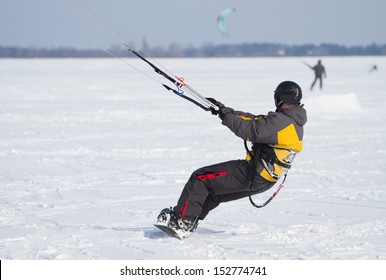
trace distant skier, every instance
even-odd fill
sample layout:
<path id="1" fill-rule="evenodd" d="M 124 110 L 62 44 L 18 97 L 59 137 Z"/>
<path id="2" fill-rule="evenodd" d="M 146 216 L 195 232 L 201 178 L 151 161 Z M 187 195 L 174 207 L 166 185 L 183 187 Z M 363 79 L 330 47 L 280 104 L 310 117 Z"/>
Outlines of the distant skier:
<path id="1" fill-rule="evenodd" d="M 371 73 L 378 70 L 378 69 L 377 65 L 373 65 L 370 69 L 369 72 Z"/>
<path id="2" fill-rule="evenodd" d="M 317 80 L 319 80 L 320 89 L 322 89 L 323 85 L 323 80 L 322 82 L 323 77 L 326 78 L 326 71 L 324 65 L 322 65 L 321 60 L 318 60 L 318 63 L 314 66 L 312 66 L 308 64 L 305 64 L 308 66 L 314 71 L 315 75 L 314 81 L 313 82 L 310 88 L 310 90 L 313 90 L 314 85 L 316 84 Z"/>
<path id="3" fill-rule="evenodd" d="M 213 114 L 218 116 L 222 120 L 222 124 L 226 126 L 240 138 L 253 143 L 252 150 L 247 152 L 246 160 L 233 160 L 200 168 L 192 173 L 181 194 L 176 206 L 163 209 L 157 218 L 157 222 L 165 231 L 179 238 L 187 237 L 196 229 L 199 220 L 203 220 L 209 213 L 221 203 L 243 198 L 269 190 L 289 169 L 296 154 L 302 150 L 303 142 L 303 127 L 307 120 L 306 111 L 301 104 L 302 91 L 299 85 L 291 81 L 284 81 L 278 85 L 274 93 L 274 99 L 276 107 L 276 112 L 270 112 L 266 115 L 256 115 L 235 110 L 226 106 L 212 98 L 207 99 L 219 107 L 218 111 L 212 110 Z"/>

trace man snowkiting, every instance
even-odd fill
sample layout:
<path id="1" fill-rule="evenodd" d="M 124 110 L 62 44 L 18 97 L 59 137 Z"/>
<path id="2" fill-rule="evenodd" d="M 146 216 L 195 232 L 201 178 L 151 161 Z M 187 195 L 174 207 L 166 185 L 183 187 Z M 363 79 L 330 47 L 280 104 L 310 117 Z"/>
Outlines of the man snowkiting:
<path id="1" fill-rule="evenodd" d="M 313 89 L 317 81 L 318 79 L 319 81 L 319 86 L 321 90 L 323 87 L 323 76 L 325 79 L 327 75 L 326 72 L 325 68 L 320 59 L 318 62 L 315 66 L 308 66 L 314 71 L 315 77 L 311 85 L 310 90 L 314 90 Z"/>
<path id="2" fill-rule="evenodd" d="M 224 125 L 230 129 L 237 136 L 253 144 L 251 151 L 247 151 L 247 157 L 243 160 L 232 160 L 200 168 L 192 173 L 181 193 L 176 206 L 163 209 L 157 219 L 157 224 L 167 227 L 180 238 L 188 237 L 197 227 L 199 220 L 203 220 L 209 213 L 221 203 L 231 201 L 267 191 L 279 180 L 281 176 L 285 175 L 290 167 L 294 158 L 303 148 L 303 127 L 307 120 L 307 114 L 301 103 L 302 91 L 297 83 L 290 81 L 284 81 L 279 84 L 274 92 L 274 99 L 276 107 L 276 112 L 270 112 L 266 115 L 259 115 L 238 111 L 226 106 L 212 98 L 207 98 L 219 108 L 218 110 L 212 109 L 212 114 L 218 115 Z"/>

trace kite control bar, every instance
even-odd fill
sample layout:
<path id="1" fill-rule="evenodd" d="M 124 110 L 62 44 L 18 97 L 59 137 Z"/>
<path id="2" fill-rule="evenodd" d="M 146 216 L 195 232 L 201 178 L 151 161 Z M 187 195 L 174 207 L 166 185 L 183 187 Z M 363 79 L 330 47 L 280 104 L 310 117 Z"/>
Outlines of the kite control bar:
<path id="1" fill-rule="evenodd" d="M 175 85 L 176 89 L 171 88 L 171 87 L 165 84 L 161 83 L 166 89 L 171 91 L 177 95 L 189 101 L 198 106 L 206 111 L 211 111 L 211 107 L 216 111 L 220 109 L 214 104 L 206 98 L 200 94 L 194 89 L 192 87 L 185 83 L 183 78 L 171 76 L 148 60 L 135 50 L 129 47 L 128 45 L 124 44 L 128 49 L 132 53 L 152 67 L 156 73 L 162 76 Z M 189 92 L 195 99 L 192 98 L 185 95 L 185 91 Z"/>

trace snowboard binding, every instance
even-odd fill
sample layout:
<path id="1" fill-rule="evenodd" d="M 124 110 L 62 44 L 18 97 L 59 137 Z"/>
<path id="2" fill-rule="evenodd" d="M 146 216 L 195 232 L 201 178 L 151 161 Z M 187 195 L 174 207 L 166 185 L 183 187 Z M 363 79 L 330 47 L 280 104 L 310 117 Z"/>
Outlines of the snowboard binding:
<path id="1" fill-rule="evenodd" d="M 185 219 L 178 218 L 172 209 L 173 208 L 164 208 L 157 217 L 157 221 L 154 225 L 171 236 L 180 239 L 180 240 L 187 237 L 197 228 L 198 222 L 197 218 L 192 221 Z"/>

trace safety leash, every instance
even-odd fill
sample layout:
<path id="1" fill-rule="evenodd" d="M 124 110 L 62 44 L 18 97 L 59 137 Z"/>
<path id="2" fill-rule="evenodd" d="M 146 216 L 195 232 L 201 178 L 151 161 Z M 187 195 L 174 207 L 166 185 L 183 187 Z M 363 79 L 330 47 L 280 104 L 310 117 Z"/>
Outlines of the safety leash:
<path id="1" fill-rule="evenodd" d="M 265 206 L 271 202 L 274 198 L 280 191 L 284 186 L 285 185 L 283 185 L 286 179 L 287 175 L 285 173 L 283 181 L 276 190 L 270 198 L 262 204 L 260 205 L 255 204 L 253 200 L 252 199 L 251 195 L 252 191 L 250 186 L 249 199 L 250 201 L 253 206 L 257 208 L 261 208 Z M 252 182 L 251 185 L 252 187 Z"/>

